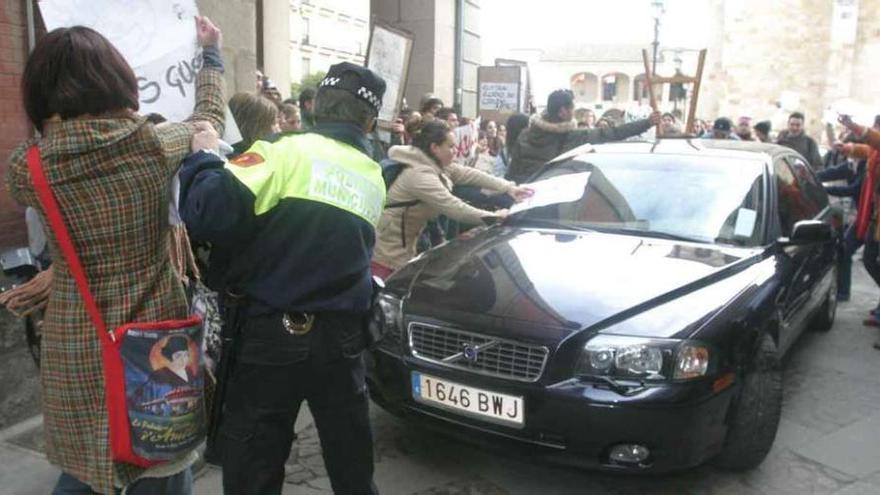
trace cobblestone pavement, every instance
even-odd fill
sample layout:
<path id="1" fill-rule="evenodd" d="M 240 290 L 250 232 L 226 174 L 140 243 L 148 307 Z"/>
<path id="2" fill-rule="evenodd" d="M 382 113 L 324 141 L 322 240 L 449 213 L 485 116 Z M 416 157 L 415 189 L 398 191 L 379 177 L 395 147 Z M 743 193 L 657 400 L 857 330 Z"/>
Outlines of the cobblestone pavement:
<path id="1" fill-rule="evenodd" d="M 426 430 L 395 418 L 374 405 L 371 412 L 376 438 L 376 484 L 384 494 L 405 495 L 648 494 L 751 495 L 755 494 L 832 495 L 880 494 L 880 353 L 871 347 L 878 331 L 860 325 L 866 310 L 876 304 L 878 294 L 859 265 L 854 282 L 852 301 L 841 305 L 834 329 L 828 333 L 806 333 L 786 360 L 783 417 L 774 448 L 762 466 L 748 473 L 731 474 L 706 466 L 675 475 L 652 477 L 615 476 L 539 463 L 525 455 L 481 449 Z M 38 419 L 0 432 L 0 495 L 48 494 L 57 471 L 37 452 L 42 444 Z M 321 456 L 317 432 L 306 410 L 296 425 L 299 437 L 287 465 L 285 494 L 315 495 L 332 493 Z M 194 492 L 198 495 L 220 494 L 221 488 L 220 470 L 209 468 L 199 474 Z"/>

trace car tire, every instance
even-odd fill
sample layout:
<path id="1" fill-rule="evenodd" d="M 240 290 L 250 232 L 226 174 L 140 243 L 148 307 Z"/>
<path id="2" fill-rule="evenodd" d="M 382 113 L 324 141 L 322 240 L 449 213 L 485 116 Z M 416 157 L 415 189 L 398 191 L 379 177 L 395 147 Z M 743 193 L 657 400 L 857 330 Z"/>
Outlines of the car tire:
<path id="1" fill-rule="evenodd" d="M 734 400 L 728 415 L 728 430 L 721 453 L 714 459 L 714 464 L 723 469 L 734 471 L 743 471 L 755 468 L 762 462 L 772 447 L 777 431 L 781 414 L 783 384 L 781 367 L 775 343 L 768 334 L 763 334 L 760 338 L 748 370 L 745 374 L 739 395 Z"/>
<path id="2" fill-rule="evenodd" d="M 810 324 L 811 328 L 818 331 L 825 332 L 829 331 L 833 326 L 836 315 L 837 306 L 838 302 L 837 297 L 837 274 L 836 269 L 832 269 L 832 282 L 826 295 L 823 303 L 814 316 Z"/>

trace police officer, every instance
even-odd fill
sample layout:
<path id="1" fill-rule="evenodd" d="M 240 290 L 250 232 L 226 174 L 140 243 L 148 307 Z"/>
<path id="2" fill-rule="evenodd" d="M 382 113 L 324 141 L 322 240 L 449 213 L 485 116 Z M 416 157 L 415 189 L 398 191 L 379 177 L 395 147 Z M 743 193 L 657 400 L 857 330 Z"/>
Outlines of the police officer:
<path id="1" fill-rule="evenodd" d="M 385 189 L 379 165 L 371 159 L 366 134 L 374 127 L 385 89 L 385 82 L 373 72 L 348 62 L 332 66 L 317 90 L 314 112 L 316 125 L 310 132 L 283 135 L 274 140 L 256 142 L 248 151 L 228 163 L 210 152 L 197 152 L 188 159 L 181 171 L 181 213 L 192 238 L 212 244 L 212 259 L 222 260 L 219 286 L 238 296 L 240 336 L 226 388 L 221 429 L 224 494 L 280 494 L 284 479 L 284 464 L 290 453 L 295 419 L 302 402 L 307 400 L 318 429 L 326 468 L 335 494 L 374 494 L 372 441 L 362 355 L 365 348 L 364 321 L 374 295 L 369 266 L 375 241 L 375 227 L 384 207 Z"/>

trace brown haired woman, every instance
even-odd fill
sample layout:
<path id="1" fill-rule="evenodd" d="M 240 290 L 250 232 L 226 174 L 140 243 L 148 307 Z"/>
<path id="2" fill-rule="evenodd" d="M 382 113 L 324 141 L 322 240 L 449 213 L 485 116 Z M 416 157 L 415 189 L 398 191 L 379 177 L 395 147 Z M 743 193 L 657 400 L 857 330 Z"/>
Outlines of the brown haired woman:
<path id="1" fill-rule="evenodd" d="M 453 163 L 454 135 L 445 121 L 432 120 L 423 124 L 413 137 L 413 146 L 394 146 L 389 151 L 389 158 L 404 165 L 398 176 L 388 189 L 385 208 L 377 226 L 377 241 L 371 266 L 373 275 L 385 279 L 416 255 L 416 243 L 418 236 L 432 218 L 442 214 L 454 220 L 468 224 L 480 224 L 484 218 L 504 218 L 507 214 L 506 209 L 492 212 L 475 208 L 452 194 L 453 185 L 471 185 L 507 194 L 519 201 L 531 195 L 531 190 L 463 165 Z"/>
<path id="2" fill-rule="evenodd" d="M 28 118 L 42 135 L 23 144 L 11 154 L 7 183 L 12 195 L 21 204 L 36 207 L 45 218 L 31 181 L 24 153 L 33 144 L 38 145 L 45 172 L 108 328 L 114 328 L 126 322 L 179 319 L 189 315 L 184 293 L 170 266 L 168 251 L 168 183 L 189 151 L 195 131 L 213 126 L 221 132 L 224 122 L 222 61 L 219 54 L 220 30 L 205 17 L 196 18 L 198 43 L 204 48 L 204 66 L 197 78 L 195 111 L 189 122 L 156 127 L 138 114 L 138 88 L 135 74 L 118 51 L 100 34 L 86 27 L 61 28 L 48 33 L 37 44 L 27 62 L 21 86 Z M 128 494 L 191 494 L 192 477 L 189 469 L 195 452 L 146 470 L 111 460 L 100 342 L 69 270 L 50 231 L 54 277 L 43 329 L 41 380 L 47 458 L 64 471 L 53 493 L 114 493 L 123 487 Z"/>
<path id="3" fill-rule="evenodd" d="M 233 148 L 237 154 L 244 153 L 259 139 L 263 139 L 279 131 L 277 127 L 278 107 L 273 101 L 264 96 L 256 94 L 241 92 L 234 95 L 229 101 L 230 110 L 242 135 L 242 141 L 234 144 Z"/>

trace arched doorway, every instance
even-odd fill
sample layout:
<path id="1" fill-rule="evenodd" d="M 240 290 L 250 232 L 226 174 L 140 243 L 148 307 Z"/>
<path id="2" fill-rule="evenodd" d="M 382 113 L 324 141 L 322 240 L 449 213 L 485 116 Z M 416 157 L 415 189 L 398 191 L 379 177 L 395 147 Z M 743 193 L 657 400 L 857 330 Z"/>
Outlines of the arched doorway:
<path id="1" fill-rule="evenodd" d="M 585 103 L 594 103 L 598 97 L 598 78 L 595 74 L 583 72 L 571 76 L 571 89 L 574 94 L 576 102 Z"/>
<path id="2" fill-rule="evenodd" d="M 624 102 L 629 101 L 630 89 L 630 78 L 626 74 L 620 73 L 611 73 L 602 77 L 602 101 L 609 102 Z"/>

